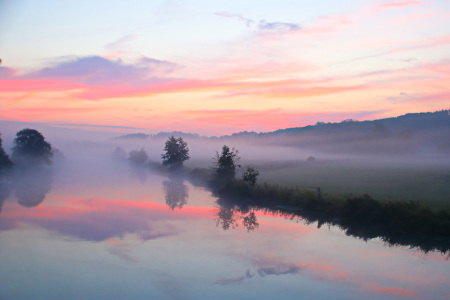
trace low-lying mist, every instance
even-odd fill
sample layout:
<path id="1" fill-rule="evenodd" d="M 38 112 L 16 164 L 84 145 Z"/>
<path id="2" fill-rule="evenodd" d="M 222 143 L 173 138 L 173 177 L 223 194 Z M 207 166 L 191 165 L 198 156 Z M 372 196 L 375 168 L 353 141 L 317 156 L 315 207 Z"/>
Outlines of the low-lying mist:
<path id="1" fill-rule="evenodd" d="M 302 187 L 320 187 L 330 194 L 355 194 L 369 193 L 374 196 L 384 199 L 414 200 L 427 198 L 442 202 L 450 197 L 450 159 L 446 153 L 436 151 L 433 147 L 420 144 L 420 140 L 443 138 L 444 132 L 434 132 L 431 138 L 423 130 L 420 135 L 406 132 L 389 133 L 382 127 L 378 127 L 367 136 L 360 131 L 353 131 L 334 133 L 326 132 L 294 134 L 288 133 L 257 138 L 253 136 L 243 136 L 216 138 L 182 137 L 188 146 L 190 159 L 183 164 L 188 168 L 213 168 L 215 154 L 225 145 L 236 148 L 240 157 L 239 164 L 243 167 L 237 170 L 237 176 L 241 176 L 245 166 L 252 166 L 260 171 L 259 182 Z M 5 151 L 10 154 L 16 132 L 26 127 L 33 127 L 40 131 L 52 146 L 54 154 L 52 169 L 54 179 L 53 184 L 75 185 L 92 184 L 120 185 L 124 175 L 137 179 L 144 184 L 151 169 L 133 168 L 128 161 L 131 150 L 143 150 L 153 166 L 161 166 L 161 157 L 167 137 L 119 138 L 123 133 L 88 129 L 56 127 L 43 124 L 32 124 L 3 121 L 1 131 Z M 114 153 L 119 148 L 123 159 L 117 159 Z"/>

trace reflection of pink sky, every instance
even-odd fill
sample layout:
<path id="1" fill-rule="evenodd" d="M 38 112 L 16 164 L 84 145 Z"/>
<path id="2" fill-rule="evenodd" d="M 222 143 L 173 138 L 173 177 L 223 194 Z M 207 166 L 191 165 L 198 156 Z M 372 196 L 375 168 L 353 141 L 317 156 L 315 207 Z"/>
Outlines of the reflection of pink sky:
<path id="1" fill-rule="evenodd" d="M 61 224 L 65 222 L 73 226 L 72 230 L 76 230 L 76 222 L 83 223 L 97 229 L 101 229 L 106 223 L 112 228 L 105 228 L 108 233 L 114 237 L 114 227 L 117 227 L 118 234 L 133 233 L 133 229 L 142 230 L 149 221 L 158 221 L 182 219 L 197 219 L 202 218 L 213 219 L 215 210 L 208 206 L 185 206 L 181 209 L 170 210 L 167 205 L 142 199 L 138 200 L 97 198 L 69 197 L 53 194 L 50 199 L 45 200 L 43 204 L 33 208 L 24 208 L 14 203 L 5 203 L 0 218 L 7 222 L 12 222 L 17 225 L 21 222 L 26 222 L 41 225 L 47 229 L 59 231 Z M 273 218 L 285 218 L 270 213 L 256 212 L 260 226 L 266 226 L 270 233 L 279 232 L 290 232 L 294 235 L 315 233 L 318 229 L 311 226 L 306 226 L 301 224 L 281 222 L 273 222 Z M 62 202 L 64 206 L 57 205 Z M 77 235 L 82 238 L 82 235 Z"/>
<path id="2" fill-rule="evenodd" d="M 344 284 L 362 292 L 368 292 L 378 295 L 389 295 L 410 297 L 421 295 L 422 290 L 428 290 L 435 286 L 445 285 L 445 280 L 440 273 L 431 275 L 425 270 L 416 270 L 415 276 L 408 276 L 408 270 L 386 268 L 385 275 L 381 271 L 359 262 L 374 260 L 388 265 L 391 261 L 401 260 L 404 253 L 383 247 L 370 248 L 369 250 L 360 243 L 354 242 L 348 246 L 341 244 L 336 254 L 333 249 L 322 249 L 325 242 L 320 239 L 328 239 L 326 228 L 318 229 L 314 224 L 307 226 L 294 220 L 287 220 L 282 216 L 260 212 L 256 212 L 260 226 L 254 233 L 247 233 L 242 225 L 234 233 L 238 236 L 254 235 L 261 244 L 246 254 L 252 265 L 248 275 L 232 278 L 218 280 L 219 283 L 229 284 L 251 280 L 258 277 L 304 274 L 314 280 Z M 186 206 L 182 209 L 172 211 L 164 204 L 150 201 L 100 198 L 66 197 L 58 195 L 58 202 L 51 199 L 34 208 L 24 208 L 12 202 L 5 203 L 0 219 L 5 222 L 14 224 L 13 228 L 24 222 L 84 240 L 101 241 L 109 245 L 108 251 L 130 263 L 136 263 L 141 260 L 131 252 L 134 243 L 124 237 L 128 234 L 136 234 L 142 243 L 149 240 L 179 235 L 190 227 L 177 222 L 213 218 L 213 208 L 208 206 Z M 206 232 L 213 231 L 220 237 L 221 229 L 212 225 Z M 351 257 L 353 264 L 347 266 L 346 261 Z M 299 248 L 298 241 L 306 242 Z M 274 238 L 278 244 L 273 246 Z M 434 261 L 437 257 L 429 256 Z M 234 240 L 226 240 L 228 244 Z M 63 203 L 64 207 L 57 204 Z M 309 252 L 317 247 L 315 251 Z"/>

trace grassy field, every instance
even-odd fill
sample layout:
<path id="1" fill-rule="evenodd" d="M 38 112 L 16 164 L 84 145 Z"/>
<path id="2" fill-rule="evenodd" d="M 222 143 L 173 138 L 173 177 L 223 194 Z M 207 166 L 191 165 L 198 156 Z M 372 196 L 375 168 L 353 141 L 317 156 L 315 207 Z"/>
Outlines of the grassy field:
<path id="1" fill-rule="evenodd" d="M 313 163 L 297 160 L 273 161 L 242 161 L 243 166 L 250 165 L 255 166 L 260 173 L 258 183 L 267 183 L 273 185 L 316 189 L 320 186 L 323 196 L 337 196 L 360 195 L 366 193 L 378 200 L 385 201 L 416 201 L 450 208 L 450 162 L 442 163 L 426 163 L 411 165 L 410 163 L 390 162 L 366 163 L 361 161 L 340 159 L 340 160 L 317 161 Z M 211 161 L 202 161 L 198 160 L 190 163 L 194 167 L 207 167 L 211 165 Z M 237 176 L 241 176 L 239 170 Z"/>
<path id="2" fill-rule="evenodd" d="M 297 162 L 279 167 L 259 164 L 260 176 L 259 181 L 288 186 L 311 187 L 320 187 L 323 194 L 347 196 L 351 194 L 357 195 L 366 193 L 378 200 L 385 200 L 418 201 L 433 204 L 450 205 L 450 167 L 443 165 L 386 165 L 362 164 L 350 161 L 329 161 L 309 164 L 301 162 Z"/>

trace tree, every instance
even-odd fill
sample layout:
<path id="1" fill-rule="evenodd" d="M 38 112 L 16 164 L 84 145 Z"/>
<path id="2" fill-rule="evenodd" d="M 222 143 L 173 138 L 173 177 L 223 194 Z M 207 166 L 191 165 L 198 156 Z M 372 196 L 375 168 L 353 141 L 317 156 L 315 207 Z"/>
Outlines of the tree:
<path id="1" fill-rule="evenodd" d="M 235 177 L 236 167 L 241 167 L 237 162 L 241 159 L 238 155 L 238 151 L 234 148 L 230 149 L 227 145 L 223 145 L 221 155 L 216 150 L 215 165 L 214 169 L 216 170 L 216 174 L 220 177 L 231 179 Z"/>
<path id="2" fill-rule="evenodd" d="M 148 156 L 144 149 L 140 149 L 142 150 L 133 150 L 129 153 L 129 157 L 128 158 L 129 162 L 133 164 L 134 165 L 141 165 L 145 164 L 148 160 Z"/>
<path id="3" fill-rule="evenodd" d="M 316 160 L 314 156 L 309 156 L 306 161 L 310 164 L 315 163 Z"/>
<path id="4" fill-rule="evenodd" d="M 125 161 L 127 159 L 127 155 L 125 151 L 120 147 L 116 147 L 112 155 L 112 159 L 118 161 Z"/>
<path id="5" fill-rule="evenodd" d="M 246 171 L 242 174 L 242 178 L 244 182 L 248 183 L 250 186 L 254 186 L 255 185 L 257 180 L 257 176 L 259 175 L 259 172 L 253 168 L 249 166 L 248 166 Z"/>
<path id="6" fill-rule="evenodd" d="M 51 144 L 45 141 L 45 139 L 41 133 L 36 130 L 27 128 L 17 132 L 16 137 L 14 140 L 14 145 L 12 149 L 12 159 L 15 163 L 26 166 L 31 164 L 42 163 L 50 165 L 52 163 L 51 159 L 53 155 L 52 150 Z"/>
<path id="7" fill-rule="evenodd" d="M 6 153 L 2 145 L 2 141 L 1 136 L 0 134 L 0 172 L 1 174 L 2 170 L 9 168 L 12 166 L 12 162 L 8 155 Z"/>
<path id="8" fill-rule="evenodd" d="M 177 138 L 172 136 L 166 141 L 164 149 L 165 153 L 161 155 L 163 162 L 161 163 L 165 166 L 169 166 L 172 170 L 183 166 L 184 161 L 188 160 L 190 158 L 189 154 L 189 150 L 185 141 L 181 137 Z"/>

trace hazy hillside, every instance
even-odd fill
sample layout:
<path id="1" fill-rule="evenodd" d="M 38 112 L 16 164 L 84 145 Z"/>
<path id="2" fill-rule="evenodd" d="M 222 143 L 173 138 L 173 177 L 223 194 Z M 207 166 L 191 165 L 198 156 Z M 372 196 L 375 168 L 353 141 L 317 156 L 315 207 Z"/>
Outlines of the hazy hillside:
<path id="1" fill-rule="evenodd" d="M 277 130 L 272 132 L 260 133 L 244 131 L 227 136 L 215 137 L 201 137 L 197 134 L 178 132 L 163 132 L 156 135 L 150 135 L 139 133 L 120 136 L 119 139 L 130 139 L 165 138 L 170 135 L 181 136 L 185 138 L 196 138 L 212 140 L 223 140 L 224 142 L 243 141 L 259 144 L 265 144 L 303 148 L 312 152 L 344 154 L 344 153 L 401 155 L 423 153 L 431 154 L 435 153 L 450 154 L 450 119 L 449 110 L 435 112 L 406 114 L 395 118 L 389 118 L 369 121 L 346 120 L 336 123 L 327 123 L 319 122 L 315 125 Z"/>

